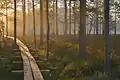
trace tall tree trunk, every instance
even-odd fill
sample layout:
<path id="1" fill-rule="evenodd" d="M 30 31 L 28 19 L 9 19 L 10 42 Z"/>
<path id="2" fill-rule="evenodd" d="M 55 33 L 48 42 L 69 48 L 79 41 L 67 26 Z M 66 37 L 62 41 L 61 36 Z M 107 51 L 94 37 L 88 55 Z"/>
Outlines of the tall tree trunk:
<path id="1" fill-rule="evenodd" d="M 56 34 L 57 36 L 59 32 L 58 29 L 58 1 L 56 0 Z"/>
<path id="2" fill-rule="evenodd" d="M 109 28 L 109 0 L 104 0 L 104 12 L 105 26 L 105 58 L 106 68 L 106 72 L 109 73 L 110 73 L 110 41 Z"/>
<path id="3" fill-rule="evenodd" d="M 67 22 L 67 2 L 68 1 L 64 0 L 65 12 L 65 27 L 64 34 L 67 35 L 67 31 L 68 27 Z"/>
<path id="4" fill-rule="evenodd" d="M 71 0 L 69 0 L 69 34 L 71 34 Z"/>
<path id="5" fill-rule="evenodd" d="M 74 37 L 76 34 L 76 1 L 74 1 L 74 10 L 73 8 L 74 12 Z"/>
<path id="6" fill-rule="evenodd" d="M 29 20 L 30 14 L 29 7 L 30 3 L 29 2 L 31 1 L 28 0 L 27 3 L 27 8 L 28 6 L 27 11 L 28 11 L 27 16 L 27 28 L 28 28 L 30 24 L 29 25 Z M 26 34 L 27 35 L 28 34 L 28 30 Z"/>
<path id="7" fill-rule="evenodd" d="M 17 33 L 16 28 L 17 27 L 16 24 L 16 0 L 14 0 L 14 41 L 16 45 L 16 37 Z"/>
<path id="8" fill-rule="evenodd" d="M 98 31 L 98 14 L 96 12 L 96 34 L 97 36 L 99 32 Z"/>
<path id="9" fill-rule="evenodd" d="M 100 22 L 100 35 L 101 35 L 102 27 L 101 27 L 102 23 Z M 101 21 L 101 20 L 100 20 Z"/>
<path id="10" fill-rule="evenodd" d="M 3 33 L 2 38 L 3 36 L 3 43 L 4 41 L 4 26 L 3 15 L 2 18 L 2 27 Z"/>
<path id="11" fill-rule="evenodd" d="M 86 26 L 86 0 L 80 0 L 80 21 L 79 34 L 79 42 L 80 40 L 79 45 L 79 52 L 82 57 L 85 55 L 85 37 L 86 31 L 85 26 L 86 28 L 85 24 Z"/>
<path id="12" fill-rule="evenodd" d="M 92 26 L 93 21 L 93 17 L 90 22 L 90 26 L 89 33 L 87 34 L 91 34 L 92 28 L 93 24 Z"/>
<path id="13" fill-rule="evenodd" d="M 104 35 L 105 31 L 105 29 L 104 20 L 102 23 L 102 35 Z"/>
<path id="14" fill-rule="evenodd" d="M 43 29 L 44 31 L 43 26 L 43 4 L 42 0 L 40 0 L 40 46 L 42 46 L 43 42 L 43 36 L 44 32 Z"/>
<path id="15" fill-rule="evenodd" d="M 96 33 L 96 20 L 94 16 L 94 36 Z"/>
<path id="16" fill-rule="evenodd" d="M 48 7 L 49 3 L 48 0 L 46 0 L 46 10 L 47 22 L 47 43 L 46 47 L 47 45 L 46 52 L 47 50 L 46 57 L 48 60 L 49 52 L 49 37 L 50 31 L 49 20 L 49 16 Z"/>
<path id="17" fill-rule="evenodd" d="M 6 1 L 6 36 L 8 36 L 8 11 L 7 4 L 7 0 Z"/>
<path id="18" fill-rule="evenodd" d="M 115 12 L 115 26 L 114 31 L 115 29 L 114 34 L 115 36 L 116 34 L 116 10 Z"/>
<path id="19" fill-rule="evenodd" d="M 26 32 L 25 28 L 26 30 L 26 5 L 25 7 L 26 1 L 24 0 L 22 0 L 23 10 L 23 35 L 25 38 Z"/>
<path id="20" fill-rule="evenodd" d="M 34 4 L 34 0 L 32 0 L 33 12 L 33 24 L 34 36 L 34 46 L 36 49 L 36 34 L 35 21 L 35 11 Z"/>
<path id="21" fill-rule="evenodd" d="M 96 0 L 96 35 L 98 35 L 98 0 Z"/>
<path id="22" fill-rule="evenodd" d="M 54 5 L 55 0 L 53 0 L 53 19 L 52 32 L 54 36 L 55 34 L 55 3 Z"/>
<path id="23" fill-rule="evenodd" d="M 100 36 L 102 33 L 101 34 L 102 31 L 102 12 L 100 12 Z"/>

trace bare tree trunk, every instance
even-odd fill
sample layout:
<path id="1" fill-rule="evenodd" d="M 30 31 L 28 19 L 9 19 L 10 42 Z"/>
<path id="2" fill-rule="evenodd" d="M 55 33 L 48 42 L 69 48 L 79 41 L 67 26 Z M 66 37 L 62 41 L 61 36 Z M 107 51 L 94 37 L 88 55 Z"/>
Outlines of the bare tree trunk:
<path id="1" fill-rule="evenodd" d="M 104 0 L 104 12 L 105 26 L 105 57 L 106 69 L 106 73 L 108 73 L 109 75 L 110 71 L 110 41 L 109 28 L 109 0 Z"/>
<path id="2" fill-rule="evenodd" d="M 79 42 L 80 40 L 79 45 L 79 52 L 81 57 L 83 57 L 85 54 L 85 37 L 86 31 L 85 26 L 86 28 L 85 24 L 86 26 L 86 0 L 80 0 L 80 21 L 79 34 Z"/>
<path id="3" fill-rule="evenodd" d="M 115 31 L 114 35 L 116 35 L 116 10 L 115 13 L 115 28 L 114 31 L 115 29 L 114 33 Z"/>
<path id="4" fill-rule="evenodd" d="M 23 35 L 25 38 L 26 34 L 26 29 L 25 31 L 26 27 L 26 5 L 25 7 L 26 1 L 24 0 L 22 0 L 23 10 Z"/>
<path id="5" fill-rule="evenodd" d="M 96 35 L 98 35 L 98 0 L 96 2 Z"/>
<path id="6" fill-rule="evenodd" d="M 102 33 L 101 34 L 102 31 L 102 12 L 100 12 L 100 36 Z"/>
<path id="7" fill-rule="evenodd" d="M 96 35 L 98 35 L 98 14 L 96 14 Z"/>
<path id="8" fill-rule="evenodd" d="M 105 22 L 104 21 L 105 19 L 103 17 L 102 24 L 102 35 L 104 35 L 105 31 Z"/>
<path id="9" fill-rule="evenodd" d="M 16 0 L 14 0 L 14 41 L 16 45 L 16 37 L 17 33 L 16 28 L 17 27 L 16 24 Z"/>
<path id="10" fill-rule="evenodd" d="M 34 36 L 34 46 L 36 49 L 36 34 L 35 21 L 35 11 L 34 4 L 34 0 L 32 0 L 33 12 L 33 24 Z"/>
<path id="11" fill-rule="evenodd" d="M 8 36 L 8 11 L 7 4 L 7 0 L 6 1 L 6 36 Z"/>
<path id="12" fill-rule="evenodd" d="M 5 29 L 4 25 L 3 16 L 2 17 L 2 23 L 3 21 L 2 25 L 3 35 L 2 34 L 3 40 L 4 43 L 4 27 Z"/>
<path id="13" fill-rule="evenodd" d="M 69 0 L 69 34 L 71 34 L 71 0 Z"/>
<path id="14" fill-rule="evenodd" d="M 56 34 L 57 36 L 59 32 L 58 29 L 58 6 L 57 8 L 58 4 L 58 1 L 56 0 Z"/>
<path id="15" fill-rule="evenodd" d="M 96 33 L 96 21 L 94 17 L 94 36 Z"/>
<path id="16" fill-rule="evenodd" d="M 68 27 L 67 22 L 67 2 L 68 1 L 64 0 L 65 12 L 65 27 L 64 34 L 67 35 L 67 31 Z"/>
<path id="17" fill-rule="evenodd" d="M 74 37 L 76 34 L 76 1 L 74 1 Z"/>
<path id="18" fill-rule="evenodd" d="M 92 30 L 92 25 L 93 27 L 92 23 L 93 19 L 91 19 L 90 23 L 90 27 L 88 35 L 89 34 L 90 34 Z"/>
<path id="19" fill-rule="evenodd" d="M 47 60 L 49 56 L 49 37 L 50 31 L 49 20 L 49 16 L 48 7 L 49 3 L 48 0 L 46 0 L 46 10 L 47 22 L 47 46 L 46 51 L 47 51 L 46 56 Z"/>
<path id="20" fill-rule="evenodd" d="M 43 26 L 43 4 L 42 0 L 40 0 L 40 46 L 42 46 L 43 42 L 43 36 L 44 32 L 43 29 L 44 31 Z"/>
<path id="21" fill-rule="evenodd" d="M 102 23 L 102 35 L 104 35 L 105 31 L 105 26 L 103 21 Z"/>
<path id="22" fill-rule="evenodd" d="M 29 24 L 30 11 L 29 11 L 29 7 L 31 7 L 29 6 L 30 5 L 30 1 L 29 0 L 27 1 L 27 7 L 28 7 L 27 11 L 29 12 L 27 13 L 27 29 L 31 25 Z M 26 35 L 29 33 L 26 33 Z M 28 31 L 27 32 L 28 32 Z"/>
<path id="23" fill-rule="evenodd" d="M 52 32 L 54 36 L 55 34 L 55 3 L 54 5 L 55 0 L 53 0 L 53 22 L 52 29 L 53 27 Z"/>

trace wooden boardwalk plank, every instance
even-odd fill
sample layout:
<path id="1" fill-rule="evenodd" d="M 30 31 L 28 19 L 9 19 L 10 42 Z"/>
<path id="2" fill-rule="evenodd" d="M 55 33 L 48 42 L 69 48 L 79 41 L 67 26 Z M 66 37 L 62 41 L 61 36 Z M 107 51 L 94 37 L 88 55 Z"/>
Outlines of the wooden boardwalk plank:
<path id="1" fill-rule="evenodd" d="M 40 71 L 40 70 L 34 58 L 30 53 L 28 48 L 26 48 L 28 47 L 24 45 L 21 41 L 17 39 L 17 46 L 18 44 L 20 51 L 21 49 L 21 55 L 23 60 L 24 68 L 24 80 L 44 80 L 41 72 Z M 12 37 L 8 36 L 8 38 L 14 39 L 14 37 Z M 32 74 L 33 74 L 33 75 L 32 76 Z"/>
<path id="2" fill-rule="evenodd" d="M 32 72 L 30 62 L 29 64 L 29 59 L 25 56 L 22 54 L 21 55 L 23 59 L 23 62 L 24 66 L 23 64 L 24 68 L 24 80 L 33 80 Z"/>

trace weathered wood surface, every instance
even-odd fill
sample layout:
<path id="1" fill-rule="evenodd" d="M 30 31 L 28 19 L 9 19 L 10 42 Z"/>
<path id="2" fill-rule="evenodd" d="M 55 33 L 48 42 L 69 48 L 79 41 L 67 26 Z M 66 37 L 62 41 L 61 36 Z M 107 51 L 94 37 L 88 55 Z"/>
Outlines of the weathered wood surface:
<path id="1" fill-rule="evenodd" d="M 35 59 L 34 58 L 30 53 L 28 47 L 27 49 L 27 45 L 26 47 L 19 39 L 15 40 L 18 42 L 16 42 L 19 47 L 19 48 L 21 51 L 21 55 L 23 60 L 24 74 L 24 80 L 44 80 L 40 70 L 37 64 L 36 63 Z M 14 37 L 7 36 L 9 37 L 6 38 L 14 39 Z"/>

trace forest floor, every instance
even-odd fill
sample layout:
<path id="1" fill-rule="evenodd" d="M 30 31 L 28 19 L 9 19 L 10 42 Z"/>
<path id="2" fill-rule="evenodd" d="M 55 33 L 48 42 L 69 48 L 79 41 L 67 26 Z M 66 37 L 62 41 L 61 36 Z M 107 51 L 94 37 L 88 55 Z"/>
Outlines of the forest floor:
<path id="1" fill-rule="evenodd" d="M 15 67 L 15 64 L 13 64 L 13 60 L 14 62 L 17 55 L 18 57 L 19 53 L 15 53 L 14 50 L 17 49 L 18 49 L 18 47 L 14 45 L 14 44 L 13 40 L 7 39 L 6 38 L 2 47 L 0 44 L 0 80 L 17 80 L 15 79 L 19 80 L 23 80 L 24 76 L 23 73 L 15 73 L 11 71 L 14 71 L 16 69 L 21 69 L 22 71 L 22 66 L 17 64 Z M 1 43 L 3 43 L 2 41 Z"/>
<path id="2" fill-rule="evenodd" d="M 44 38 L 44 43 L 40 51 L 39 41 L 41 41 L 37 35 L 37 49 L 34 48 L 33 37 L 29 36 L 24 39 L 26 44 L 30 50 L 32 54 L 35 58 L 37 62 L 37 63 L 42 71 L 45 80 L 120 80 L 120 51 L 119 47 L 120 43 L 120 35 L 112 36 L 110 37 L 110 41 L 111 65 L 111 73 L 109 76 L 106 74 L 105 73 L 105 39 L 103 36 L 99 35 L 99 36 L 90 35 L 86 37 L 86 42 L 85 40 L 86 46 L 86 51 L 84 59 L 83 57 L 82 59 L 79 52 L 79 42 L 77 37 L 73 36 L 54 36 L 50 37 L 50 54 L 48 60 L 45 59 L 46 49 L 46 38 Z M 21 39 L 23 39 L 22 37 Z"/>

